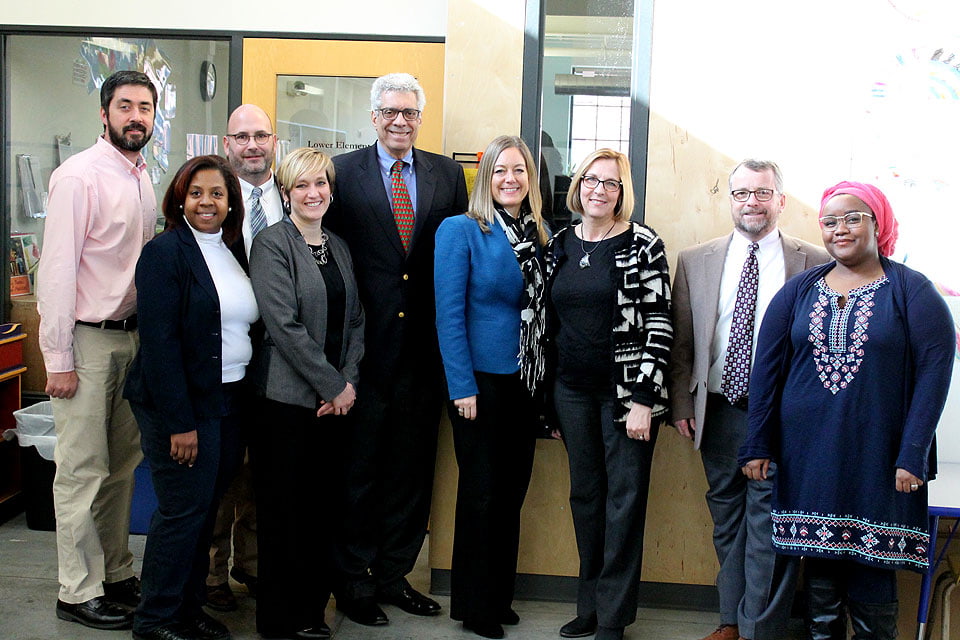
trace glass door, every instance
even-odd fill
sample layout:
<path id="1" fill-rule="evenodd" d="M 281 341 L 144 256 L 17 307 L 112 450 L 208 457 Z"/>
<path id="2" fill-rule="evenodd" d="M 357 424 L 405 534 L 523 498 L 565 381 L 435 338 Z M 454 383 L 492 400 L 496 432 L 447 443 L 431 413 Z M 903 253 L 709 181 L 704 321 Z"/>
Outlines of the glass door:
<path id="1" fill-rule="evenodd" d="M 243 102 L 256 104 L 265 110 L 274 122 L 278 140 L 278 159 L 287 151 L 300 146 L 317 146 L 334 155 L 372 144 L 376 138 L 370 117 L 369 91 L 374 78 L 387 73 L 404 71 L 417 77 L 428 98 L 416 147 L 442 154 L 444 44 L 436 43 L 245 38 L 243 48 Z"/>

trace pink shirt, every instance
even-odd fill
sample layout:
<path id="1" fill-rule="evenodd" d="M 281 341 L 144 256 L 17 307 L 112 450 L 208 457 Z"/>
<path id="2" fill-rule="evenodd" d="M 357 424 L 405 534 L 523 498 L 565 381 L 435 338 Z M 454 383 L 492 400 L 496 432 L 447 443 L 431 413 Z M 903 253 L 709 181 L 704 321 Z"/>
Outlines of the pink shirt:
<path id="1" fill-rule="evenodd" d="M 156 223 L 157 202 L 142 156 L 133 164 L 112 144 L 100 136 L 95 145 L 71 157 L 52 173 L 51 177 L 42 251 L 37 277 L 38 312 L 40 316 L 39 343 L 48 373 L 74 371 L 73 336 L 75 321 L 123 320 L 136 312 L 135 268 L 143 245 L 153 237 Z"/>

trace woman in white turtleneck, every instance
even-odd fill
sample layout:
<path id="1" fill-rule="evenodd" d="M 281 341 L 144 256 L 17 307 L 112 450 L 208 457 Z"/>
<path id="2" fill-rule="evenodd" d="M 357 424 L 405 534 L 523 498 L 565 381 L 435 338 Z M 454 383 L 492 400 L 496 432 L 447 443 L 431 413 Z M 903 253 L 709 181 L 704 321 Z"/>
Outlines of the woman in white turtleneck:
<path id="1" fill-rule="evenodd" d="M 136 272 L 140 348 L 127 379 L 124 395 L 130 402 L 141 432 L 141 446 L 149 465 L 159 505 L 149 528 L 141 576 L 142 598 L 134 618 L 134 637 L 149 640 L 175 640 L 201 637 L 207 640 L 224 640 L 231 637 L 226 627 L 202 611 L 210 540 L 220 497 L 243 459 L 242 422 L 248 414 L 245 372 L 253 352 L 249 328 L 260 318 L 247 272 L 240 231 L 244 208 L 239 183 L 226 161 L 213 155 L 194 158 L 180 168 L 162 203 L 168 229 L 144 247 Z"/>

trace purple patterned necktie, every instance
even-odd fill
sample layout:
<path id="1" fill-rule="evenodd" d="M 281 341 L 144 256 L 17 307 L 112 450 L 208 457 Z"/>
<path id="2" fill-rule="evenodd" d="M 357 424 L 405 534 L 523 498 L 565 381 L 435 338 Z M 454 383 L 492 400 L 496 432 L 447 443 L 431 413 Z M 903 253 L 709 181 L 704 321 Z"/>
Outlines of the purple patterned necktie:
<path id="1" fill-rule="evenodd" d="M 407 186 L 401 174 L 404 165 L 403 161 L 398 160 L 392 165 L 391 172 L 392 202 L 395 220 L 404 250 L 409 251 L 415 223 L 415 217 Z"/>
<path id="2" fill-rule="evenodd" d="M 759 269 L 757 255 L 758 243 L 751 243 L 749 255 L 743 267 L 739 283 L 732 319 L 726 356 L 723 369 L 720 390 L 731 404 L 735 404 L 748 393 L 759 277 Z"/>

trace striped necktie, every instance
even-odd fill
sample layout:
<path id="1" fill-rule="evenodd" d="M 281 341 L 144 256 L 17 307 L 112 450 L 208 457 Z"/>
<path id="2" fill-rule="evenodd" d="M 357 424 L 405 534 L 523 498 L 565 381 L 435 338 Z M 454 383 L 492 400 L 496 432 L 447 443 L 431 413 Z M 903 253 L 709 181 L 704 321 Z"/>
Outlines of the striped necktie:
<path id="1" fill-rule="evenodd" d="M 409 251 L 415 223 L 415 216 L 407 187 L 401 173 L 405 163 L 399 160 L 392 165 L 391 172 L 392 203 L 395 221 L 405 253 Z"/>
<path id="2" fill-rule="evenodd" d="M 741 274 L 732 319 L 727 352 L 722 373 L 721 391 L 731 404 L 735 404 L 748 394 L 754 332 L 759 275 L 758 260 L 756 254 L 759 247 L 758 243 L 751 243 L 748 256 Z"/>
<path id="3" fill-rule="evenodd" d="M 251 196 L 250 215 L 251 239 L 254 237 L 267 226 L 266 217 L 260 199 L 263 192 L 260 187 L 255 187 L 252 191 Z"/>

